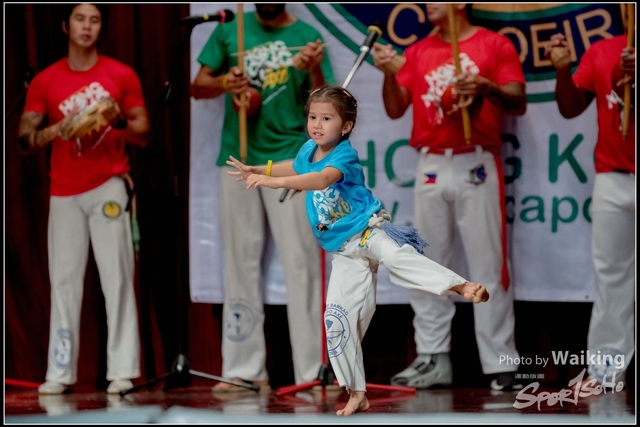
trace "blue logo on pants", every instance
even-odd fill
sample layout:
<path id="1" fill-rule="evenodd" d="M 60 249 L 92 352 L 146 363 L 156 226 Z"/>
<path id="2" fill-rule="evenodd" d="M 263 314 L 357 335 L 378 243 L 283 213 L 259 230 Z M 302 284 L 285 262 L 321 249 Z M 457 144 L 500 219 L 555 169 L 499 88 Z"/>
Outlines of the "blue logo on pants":
<path id="1" fill-rule="evenodd" d="M 326 336 L 328 353 L 330 358 L 339 356 L 343 351 L 350 337 L 350 329 L 346 310 L 340 306 L 335 304 L 329 304 L 326 309 L 324 318 L 325 320 Z"/>
<path id="2" fill-rule="evenodd" d="M 243 302 L 237 301 L 235 302 L 231 302 L 225 310 L 224 319 L 224 332 L 226 337 L 232 341 L 237 342 L 243 341 L 250 336 L 254 329 L 256 324 L 256 316 L 250 306 Z"/>
<path id="3" fill-rule="evenodd" d="M 57 330 L 55 339 L 52 346 L 50 356 L 52 362 L 55 367 L 63 371 L 67 371 L 69 368 L 71 356 L 71 349 L 72 345 L 71 336 L 71 332 L 67 329 L 62 328 Z"/>

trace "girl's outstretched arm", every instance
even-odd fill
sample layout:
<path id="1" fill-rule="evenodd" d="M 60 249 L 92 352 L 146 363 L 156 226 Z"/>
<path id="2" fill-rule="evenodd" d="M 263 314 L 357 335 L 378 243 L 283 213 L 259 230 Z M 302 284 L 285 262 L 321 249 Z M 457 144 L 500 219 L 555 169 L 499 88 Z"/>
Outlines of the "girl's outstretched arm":
<path id="1" fill-rule="evenodd" d="M 274 189 L 286 188 L 296 190 L 321 190 L 325 189 L 342 178 L 342 172 L 334 167 L 327 167 L 320 172 L 312 172 L 299 175 L 289 176 L 280 176 L 280 177 L 255 174 L 250 175 L 247 179 L 246 186 L 248 189 L 263 186 Z"/>
<path id="2" fill-rule="evenodd" d="M 238 171 L 230 171 L 226 174 L 233 176 L 237 176 L 236 181 L 246 180 L 250 175 L 255 174 L 265 173 L 266 167 L 259 167 L 249 166 L 244 164 L 232 156 L 229 156 L 230 160 L 227 160 L 226 163 L 228 166 L 235 167 Z"/>
<path id="3" fill-rule="evenodd" d="M 280 177 L 293 176 L 298 175 L 296 171 L 292 168 L 293 161 L 286 161 L 288 162 L 277 163 L 272 165 L 271 174 L 272 177 Z"/>
<path id="4" fill-rule="evenodd" d="M 235 167 L 238 171 L 228 172 L 227 173 L 232 176 L 237 176 L 236 181 L 246 180 L 251 174 L 266 175 L 267 169 L 267 165 L 255 166 L 249 166 L 244 164 L 232 156 L 229 156 L 230 160 L 226 160 L 226 164 L 230 166 Z M 289 176 L 296 175 L 296 173 L 292 166 L 293 160 L 281 163 L 273 164 L 271 168 L 271 176 Z"/>

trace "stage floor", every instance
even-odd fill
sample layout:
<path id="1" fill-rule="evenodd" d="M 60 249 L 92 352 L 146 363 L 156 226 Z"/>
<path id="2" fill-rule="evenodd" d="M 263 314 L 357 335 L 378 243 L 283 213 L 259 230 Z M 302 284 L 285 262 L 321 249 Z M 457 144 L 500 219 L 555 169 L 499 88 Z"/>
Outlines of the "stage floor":
<path id="1" fill-rule="evenodd" d="M 210 424 L 309 424 L 332 423 L 383 424 L 506 424 L 552 424 L 565 423 L 636 424 L 635 394 L 633 389 L 575 399 L 573 393 L 562 402 L 542 392 L 557 393 L 561 390 L 541 389 L 527 391 L 528 398 L 517 398 L 517 392 L 498 392 L 480 388 L 460 388 L 433 390 L 419 390 L 414 393 L 391 392 L 386 390 L 369 390 L 368 395 L 371 405 L 370 411 L 347 417 L 336 417 L 335 411 L 343 407 L 348 399 L 346 392 L 317 386 L 313 389 L 282 395 L 277 394 L 282 388 L 263 395 L 251 391 L 215 396 L 211 391 L 211 383 L 164 389 L 162 383 L 140 389 L 124 396 L 108 395 L 105 391 L 83 390 L 52 396 L 39 395 L 35 389 L 5 386 L 5 424 L 72 424 L 76 423 L 173 424 L 203 423 Z M 530 405 L 519 409 L 513 406 L 516 401 Z"/>

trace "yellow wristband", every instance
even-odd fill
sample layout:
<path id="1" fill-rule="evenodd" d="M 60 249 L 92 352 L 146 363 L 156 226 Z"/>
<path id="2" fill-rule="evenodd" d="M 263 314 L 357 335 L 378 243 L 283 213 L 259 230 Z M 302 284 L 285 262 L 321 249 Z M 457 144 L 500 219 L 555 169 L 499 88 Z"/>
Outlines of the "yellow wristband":
<path id="1" fill-rule="evenodd" d="M 223 76 L 222 83 L 223 88 L 227 91 L 229 90 L 228 81 L 228 74 L 226 74 Z"/>
<path id="2" fill-rule="evenodd" d="M 271 176 L 272 162 L 273 164 L 272 160 L 268 160 L 266 171 L 266 176 Z"/>

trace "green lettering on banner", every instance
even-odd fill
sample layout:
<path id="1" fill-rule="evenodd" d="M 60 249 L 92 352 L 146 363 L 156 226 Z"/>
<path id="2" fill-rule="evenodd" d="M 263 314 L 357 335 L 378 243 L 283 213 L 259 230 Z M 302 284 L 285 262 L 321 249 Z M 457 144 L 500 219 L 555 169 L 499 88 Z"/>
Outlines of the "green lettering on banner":
<path id="1" fill-rule="evenodd" d="M 392 210 L 390 214 L 392 218 L 393 219 L 398 210 L 399 206 L 399 202 L 397 201 L 395 201 L 393 205 L 393 206 Z"/>
<path id="2" fill-rule="evenodd" d="M 410 142 L 406 139 L 402 139 L 394 142 L 390 145 L 385 154 L 385 159 L 384 163 L 385 171 L 390 182 L 400 187 L 413 187 L 415 179 L 412 179 L 408 181 L 401 181 L 397 178 L 393 169 L 393 157 L 397 149 L 403 146 L 408 146 Z"/>
<path id="3" fill-rule="evenodd" d="M 592 199 L 590 196 L 585 202 L 583 206 L 583 214 L 586 220 L 590 223 L 592 222 L 591 218 L 590 211 L 589 211 Z"/>
<path id="4" fill-rule="evenodd" d="M 530 207 L 522 210 L 520 214 L 520 219 L 524 222 L 530 222 L 539 221 L 543 223 L 545 222 L 544 209 L 544 201 L 541 197 L 537 196 L 528 196 L 523 199 L 522 204 L 524 205 L 531 200 L 537 202 L 537 206 Z M 532 212 L 537 215 L 532 218 L 528 218 L 528 212 Z"/>
<path id="5" fill-rule="evenodd" d="M 558 229 L 558 221 L 565 223 L 568 223 L 574 221 L 578 215 L 579 209 L 578 204 L 574 198 L 568 196 L 561 199 L 554 197 L 552 203 L 552 233 L 556 233 Z M 568 217 L 564 218 L 560 215 L 559 208 L 561 203 L 567 201 L 571 206 L 571 213 Z"/>
<path id="6" fill-rule="evenodd" d="M 374 141 L 370 140 L 367 143 L 367 154 L 368 156 L 366 160 L 360 159 L 360 163 L 362 166 L 367 168 L 367 185 L 370 189 L 374 189 L 376 185 L 375 155 L 375 145 Z"/>
<path id="7" fill-rule="evenodd" d="M 522 163 L 521 158 L 514 156 L 504 158 L 504 163 L 513 167 L 513 173 L 510 175 L 504 174 L 504 183 L 509 184 L 513 183 L 517 178 L 519 178 L 522 172 Z M 520 149 L 520 144 L 518 139 L 516 135 L 508 133 L 501 134 L 501 139 L 503 143 L 511 143 L 514 150 Z"/>
<path id="8" fill-rule="evenodd" d="M 583 140 L 583 136 L 579 133 L 562 153 L 558 154 L 559 147 L 559 143 L 557 134 L 551 134 L 549 144 L 550 144 L 549 153 L 549 180 L 553 183 L 557 182 L 558 178 L 558 171 L 559 167 L 564 161 L 568 161 L 568 162 L 581 183 L 587 183 L 587 176 L 573 155 L 573 152 Z"/>

